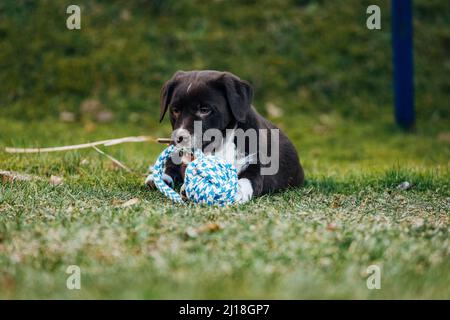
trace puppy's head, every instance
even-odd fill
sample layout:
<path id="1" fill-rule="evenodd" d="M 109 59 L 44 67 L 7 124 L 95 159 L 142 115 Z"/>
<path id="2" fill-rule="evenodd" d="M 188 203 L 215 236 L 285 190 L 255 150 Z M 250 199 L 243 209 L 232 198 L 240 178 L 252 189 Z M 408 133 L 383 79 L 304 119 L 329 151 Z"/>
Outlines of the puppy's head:
<path id="1" fill-rule="evenodd" d="M 247 116 L 250 111 L 253 93 L 253 91 L 249 83 L 228 72 L 211 71 L 177 71 L 170 80 L 166 82 L 161 91 L 160 114 L 160 122 L 168 112 L 173 130 L 172 137 L 175 143 L 187 146 L 191 146 L 192 142 L 190 138 L 194 135 L 194 121 L 201 121 L 202 127 L 202 134 L 209 129 L 217 129 L 223 132 L 228 128 L 232 128 L 237 122 L 245 122 Z"/>

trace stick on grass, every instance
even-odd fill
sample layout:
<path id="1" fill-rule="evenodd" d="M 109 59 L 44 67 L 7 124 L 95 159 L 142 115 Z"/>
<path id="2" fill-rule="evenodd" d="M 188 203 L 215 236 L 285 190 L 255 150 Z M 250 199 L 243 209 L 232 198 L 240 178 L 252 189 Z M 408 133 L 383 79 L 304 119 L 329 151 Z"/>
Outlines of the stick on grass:
<path id="1" fill-rule="evenodd" d="M 109 159 L 114 163 L 123 169 L 130 173 L 134 172 L 133 171 L 125 165 L 120 162 L 120 161 L 109 155 L 104 152 L 95 146 L 92 146 L 96 151 L 105 156 Z"/>
<path id="2" fill-rule="evenodd" d="M 128 137 L 113 139 L 98 141 L 94 142 L 75 145 L 64 146 L 58 147 L 36 148 L 18 148 L 6 147 L 5 151 L 9 153 L 38 153 L 53 152 L 73 150 L 88 148 L 101 145 L 106 146 L 110 146 L 123 143 L 134 142 L 157 141 L 155 138 L 148 136 L 137 136 L 135 137 Z"/>

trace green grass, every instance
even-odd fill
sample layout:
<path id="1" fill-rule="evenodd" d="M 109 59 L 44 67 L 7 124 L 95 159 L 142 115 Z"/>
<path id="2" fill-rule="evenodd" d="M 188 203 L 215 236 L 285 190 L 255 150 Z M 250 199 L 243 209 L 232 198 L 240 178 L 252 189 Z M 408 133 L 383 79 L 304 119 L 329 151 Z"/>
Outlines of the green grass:
<path id="1" fill-rule="evenodd" d="M 64 185 L 52 186 L 45 182 L 4 182 L 0 187 L 0 298 L 446 298 L 450 298 L 449 220 L 450 202 L 449 143 L 440 141 L 427 131 L 407 134 L 392 128 L 388 121 L 365 123 L 349 122 L 332 114 L 314 118 L 294 117 L 298 126 L 278 121 L 297 144 L 308 178 L 304 187 L 255 199 L 245 205 L 226 208 L 186 207 L 172 204 L 157 192 L 145 189 L 142 176 L 125 173 L 112 167 L 107 160 L 92 150 L 36 155 L 13 155 L 0 152 L 0 168 L 20 171 L 47 177 L 53 174 L 65 177 Z M 0 122 L 0 146 L 48 146 L 151 132 L 161 136 L 169 130 L 165 125 L 159 129 L 115 123 L 90 127 L 88 133 L 81 123 L 36 122 L 28 123 L 3 118 Z M 140 173 L 144 173 L 162 147 L 157 145 L 140 143 L 109 147 L 107 151 Z M 376 263 L 382 268 L 382 290 L 367 290 L 365 268 Z M 82 273 L 82 290 L 66 290 L 66 267 L 73 264 L 80 266 Z M 203 226 L 210 222 L 218 223 L 222 229 L 191 238 L 185 235 L 187 230 Z M 117 204 L 133 198 L 141 199 L 139 203 L 129 208 L 121 208 Z M 395 188 L 405 179 L 415 186 L 406 192 Z M 313 133 L 317 125 L 328 134 Z M 83 159 L 89 159 L 89 164 L 81 164 Z"/>

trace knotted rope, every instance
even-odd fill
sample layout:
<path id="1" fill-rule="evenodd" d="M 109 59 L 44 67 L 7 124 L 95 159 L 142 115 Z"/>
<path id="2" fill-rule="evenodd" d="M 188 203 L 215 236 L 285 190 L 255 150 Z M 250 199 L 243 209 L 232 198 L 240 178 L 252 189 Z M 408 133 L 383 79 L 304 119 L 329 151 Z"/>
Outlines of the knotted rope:
<path id="1" fill-rule="evenodd" d="M 187 198 L 195 203 L 222 206 L 234 203 L 238 189 L 238 176 L 236 168 L 232 165 L 215 156 L 209 155 L 205 155 L 199 150 L 194 150 L 194 157 L 195 159 L 188 164 L 185 173 L 184 185 Z M 153 167 L 153 171 L 152 175 L 155 186 L 166 196 L 173 201 L 179 203 L 184 203 L 182 197 L 165 183 L 162 177 L 165 168 L 165 164 L 175 151 L 181 151 L 172 144 L 161 153 Z"/>

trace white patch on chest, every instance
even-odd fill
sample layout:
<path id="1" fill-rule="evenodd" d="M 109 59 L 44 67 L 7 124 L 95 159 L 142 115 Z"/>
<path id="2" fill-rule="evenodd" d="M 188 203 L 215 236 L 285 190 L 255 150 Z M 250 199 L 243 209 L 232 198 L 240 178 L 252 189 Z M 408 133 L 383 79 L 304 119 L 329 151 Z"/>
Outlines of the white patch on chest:
<path id="1" fill-rule="evenodd" d="M 254 154 L 246 156 L 243 152 L 239 151 L 234 143 L 234 129 L 232 134 L 228 134 L 223 143 L 219 148 L 215 150 L 213 154 L 218 157 L 222 159 L 226 162 L 232 164 L 237 170 L 238 174 L 244 171 L 253 160 L 255 155 Z M 206 153 L 209 155 L 210 153 Z"/>

